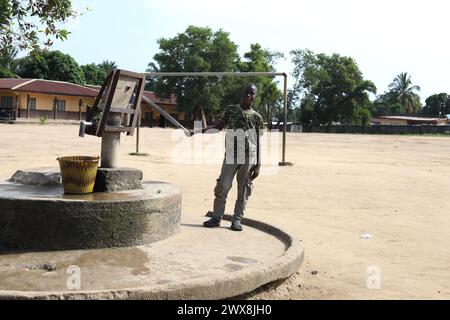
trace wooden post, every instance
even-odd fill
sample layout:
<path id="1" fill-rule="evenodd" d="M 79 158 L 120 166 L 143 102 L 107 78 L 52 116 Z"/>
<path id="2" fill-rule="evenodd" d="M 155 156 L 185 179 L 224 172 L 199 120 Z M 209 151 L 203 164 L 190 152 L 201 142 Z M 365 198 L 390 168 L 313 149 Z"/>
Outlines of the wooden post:
<path id="1" fill-rule="evenodd" d="M 19 109 L 18 111 L 19 107 L 19 97 L 17 94 L 15 97 L 15 117 L 14 121 L 15 120 L 18 118 L 19 114 L 18 115 Z"/>
<path id="2" fill-rule="evenodd" d="M 57 97 L 55 97 L 54 100 L 54 120 L 58 119 L 57 118 Z"/>
<path id="3" fill-rule="evenodd" d="M 30 96 L 31 95 L 27 94 L 27 111 L 26 116 L 27 120 L 29 118 L 30 104 Z"/>
<path id="4" fill-rule="evenodd" d="M 81 122 L 82 118 L 82 110 L 83 100 L 81 99 L 79 99 L 79 119 Z"/>

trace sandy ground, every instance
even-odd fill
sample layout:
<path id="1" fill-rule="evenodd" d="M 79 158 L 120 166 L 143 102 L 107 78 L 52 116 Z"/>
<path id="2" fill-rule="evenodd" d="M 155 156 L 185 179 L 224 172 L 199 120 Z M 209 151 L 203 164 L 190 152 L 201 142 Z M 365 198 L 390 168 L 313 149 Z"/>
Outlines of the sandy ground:
<path id="1" fill-rule="evenodd" d="M 278 225 L 303 241 L 306 257 L 304 266 L 288 280 L 244 296 L 249 299 L 450 299 L 450 202 L 448 193 L 450 189 L 450 137 L 299 134 L 288 134 L 286 160 L 295 163 L 290 167 L 272 167 L 266 163 L 263 173 L 255 182 L 255 188 L 245 216 Z M 174 137 L 174 129 L 141 129 L 140 151 L 148 156 L 130 156 L 135 150 L 135 138 L 123 136 L 121 148 L 121 165 L 143 169 L 145 180 L 167 181 L 183 189 L 183 213 L 201 217 L 212 207 L 214 185 L 221 165 L 209 156 L 198 158 L 194 153 L 185 155 L 180 159 L 179 147 L 184 144 Z M 56 158 L 63 155 L 98 155 L 100 151 L 100 139 L 95 137 L 77 138 L 78 127 L 70 125 L 0 125 L 0 178 L 8 178 L 17 170 L 58 165 Z M 229 196 L 227 212 L 232 212 L 236 191 L 235 184 Z M 221 135 L 215 135 L 219 145 L 223 142 Z M 362 239 L 363 234 L 370 234 L 371 239 Z"/>

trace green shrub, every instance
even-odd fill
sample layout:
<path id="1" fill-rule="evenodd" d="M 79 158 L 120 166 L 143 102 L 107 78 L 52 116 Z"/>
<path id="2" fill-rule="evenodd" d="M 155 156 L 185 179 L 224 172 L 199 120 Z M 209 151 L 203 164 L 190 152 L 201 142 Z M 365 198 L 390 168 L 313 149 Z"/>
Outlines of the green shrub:
<path id="1" fill-rule="evenodd" d="M 39 121 L 41 125 L 44 125 L 47 120 L 47 117 L 44 115 L 39 117 Z"/>

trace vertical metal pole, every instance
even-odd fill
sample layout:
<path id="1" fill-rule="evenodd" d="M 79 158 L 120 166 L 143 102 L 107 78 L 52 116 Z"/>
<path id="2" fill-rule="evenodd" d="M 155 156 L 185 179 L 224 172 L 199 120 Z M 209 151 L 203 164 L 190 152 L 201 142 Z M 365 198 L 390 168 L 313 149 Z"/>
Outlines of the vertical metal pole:
<path id="1" fill-rule="evenodd" d="M 287 91 L 287 74 L 284 74 L 284 116 L 283 135 L 283 146 L 282 163 L 285 164 L 286 160 L 286 140 L 287 122 L 288 109 L 287 100 L 288 96 Z"/>
<path id="2" fill-rule="evenodd" d="M 140 118 L 140 114 L 138 114 L 138 119 L 136 131 L 136 154 L 139 154 L 139 142 L 140 128 L 140 124 L 141 120 Z"/>

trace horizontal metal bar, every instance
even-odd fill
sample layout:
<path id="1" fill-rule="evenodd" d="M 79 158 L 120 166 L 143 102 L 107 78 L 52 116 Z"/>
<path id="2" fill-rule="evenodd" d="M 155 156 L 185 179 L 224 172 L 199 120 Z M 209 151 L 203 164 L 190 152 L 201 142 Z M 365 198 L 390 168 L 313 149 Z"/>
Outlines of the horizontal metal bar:
<path id="1" fill-rule="evenodd" d="M 158 112 L 178 128 L 182 129 L 187 135 L 191 135 L 190 134 L 189 130 L 184 127 L 175 119 L 162 108 L 149 99 L 147 97 L 143 96 L 143 100 L 150 105 L 151 108 Z"/>
<path id="2" fill-rule="evenodd" d="M 179 77 L 190 76 L 209 77 L 226 76 L 249 77 L 261 77 L 266 76 L 271 77 L 282 76 L 287 77 L 287 73 L 269 72 L 151 72 L 146 74 L 145 72 L 146 76 L 163 77 Z"/>
<path id="3" fill-rule="evenodd" d="M 148 77 L 183 77 L 187 76 L 200 77 L 218 77 L 223 76 L 246 77 L 271 77 L 284 76 L 284 114 L 283 141 L 283 162 L 285 162 L 286 140 L 286 134 L 287 112 L 287 77 L 288 77 L 287 73 L 269 72 L 152 72 L 144 74 Z M 168 119 L 172 122 L 173 118 L 169 115 Z M 187 131 L 185 128 L 180 125 L 180 127 Z"/>

